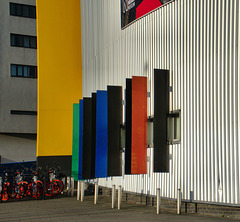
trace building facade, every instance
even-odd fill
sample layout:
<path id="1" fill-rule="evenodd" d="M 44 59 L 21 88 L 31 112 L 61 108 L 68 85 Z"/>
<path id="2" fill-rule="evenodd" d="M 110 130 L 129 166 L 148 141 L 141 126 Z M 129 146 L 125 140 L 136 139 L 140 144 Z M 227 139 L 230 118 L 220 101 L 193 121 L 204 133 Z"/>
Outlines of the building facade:
<path id="1" fill-rule="evenodd" d="M 0 37 L 0 149 L 1 163 L 28 161 L 32 161 L 36 159 L 36 143 L 37 121 L 37 49 L 36 26 L 36 15 L 35 0 L 5 0 L 0 2 L 0 28 L 1 32 Z"/>
<path id="2" fill-rule="evenodd" d="M 210 202 L 234 205 L 240 204 L 240 149 L 240 122 L 240 96 L 239 33 L 239 1 L 231 0 L 227 1 L 221 0 L 204 1 L 200 0 L 178 0 L 172 1 L 121 29 L 121 5 L 119 0 L 81 0 L 82 45 L 83 83 L 83 97 L 88 97 L 98 90 L 106 90 L 108 85 L 119 85 L 126 89 L 126 79 L 135 76 L 146 76 L 148 80 L 148 89 L 150 96 L 148 100 L 148 116 L 154 116 L 154 102 L 153 93 L 154 81 L 153 77 L 154 69 L 160 69 L 169 70 L 169 112 L 180 111 L 180 141 L 169 145 L 169 173 L 153 173 L 153 153 L 154 145 L 148 148 L 148 167 L 147 174 L 137 175 L 124 175 L 120 177 L 112 177 L 96 179 L 99 185 L 110 187 L 114 185 L 121 185 L 125 191 L 155 195 L 157 188 L 161 188 L 161 196 L 168 198 L 177 198 L 177 189 L 181 189 L 183 199 L 198 202 Z"/>

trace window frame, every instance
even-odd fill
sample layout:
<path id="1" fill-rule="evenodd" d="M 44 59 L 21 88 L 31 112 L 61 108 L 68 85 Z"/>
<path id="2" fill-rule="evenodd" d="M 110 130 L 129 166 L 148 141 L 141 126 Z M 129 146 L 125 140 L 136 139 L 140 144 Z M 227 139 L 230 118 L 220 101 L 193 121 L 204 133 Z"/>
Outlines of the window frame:
<path id="1" fill-rule="evenodd" d="M 14 16 L 21 17 L 25 18 L 36 19 L 36 6 L 34 5 L 22 4 L 13 2 L 9 2 L 9 12 L 10 16 Z M 27 9 L 28 15 L 24 15 L 24 6 L 26 10 L 27 7 Z"/>
<path id="2" fill-rule="evenodd" d="M 178 144 L 182 143 L 181 142 L 181 110 L 175 110 L 168 113 L 167 118 L 167 141 L 169 145 Z M 177 117 L 178 119 L 179 117 L 179 138 L 177 138 L 175 137 L 176 127 L 175 123 Z M 169 119 L 172 119 L 170 123 L 169 120 Z M 168 128 L 173 127 L 170 129 Z"/>
<path id="3" fill-rule="evenodd" d="M 13 47 L 24 48 L 33 49 L 37 49 L 37 38 L 36 36 L 26 35 L 18 34 L 14 33 L 10 33 L 10 46 Z M 28 46 L 25 45 L 25 40 L 28 40 Z M 34 43 L 34 44 L 31 43 L 35 42 Z"/>
<path id="4" fill-rule="evenodd" d="M 26 115 L 37 116 L 37 111 L 33 111 L 21 110 L 10 110 L 10 114 L 13 115 Z"/>
<path id="5" fill-rule="evenodd" d="M 37 66 L 30 65 L 16 64 L 10 64 L 10 73 L 11 77 L 18 78 L 25 78 L 36 79 L 38 78 L 37 67 Z M 16 69 L 15 67 L 16 75 L 14 75 L 12 74 L 14 69 L 13 68 L 15 65 Z M 22 75 L 20 75 L 18 74 L 18 70 L 22 70 Z M 30 72 L 32 72 L 32 71 L 34 67 L 34 75 L 31 75 Z M 27 76 L 25 75 L 25 71 L 26 69 L 24 68 L 27 68 Z"/>

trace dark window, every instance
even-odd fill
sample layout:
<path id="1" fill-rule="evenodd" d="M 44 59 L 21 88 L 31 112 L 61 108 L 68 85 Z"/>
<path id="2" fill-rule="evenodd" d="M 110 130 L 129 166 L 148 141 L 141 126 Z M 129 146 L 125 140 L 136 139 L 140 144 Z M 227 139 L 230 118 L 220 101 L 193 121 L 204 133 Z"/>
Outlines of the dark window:
<path id="1" fill-rule="evenodd" d="M 32 78 L 36 78 L 37 74 L 37 72 L 36 67 L 32 67 L 34 66 L 30 67 L 29 68 L 29 76 Z"/>
<path id="2" fill-rule="evenodd" d="M 11 46 L 15 46 L 17 44 L 16 41 L 16 36 L 11 34 L 10 36 L 10 40 L 11 44 L 10 42 Z"/>
<path id="3" fill-rule="evenodd" d="M 17 65 L 17 76 L 22 77 L 23 75 L 23 66 L 21 65 Z"/>
<path id="4" fill-rule="evenodd" d="M 16 77 L 17 75 L 17 66 L 15 65 L 11 65 L 11 76 Z"/>
<path id="5" fill-rule="evenodd" d="M 30 48 L 36 49 L 37 47 L 37 37 L 33 36 L 22 35 L 16 34 L 10 34 L 10 40 L 11 46 L 19 47 Z"/>
<path id="6" fill-rule="evenodd" d="M 16 13 L 16 4 L 12 3 L 10 3 L 10 15 L 14 15 L 12 14 Z"/>
<path id="7" fill-rule="evenodd" d="M 27 77 L 28 77 L 28 72 L 29 74 L 28 69 L 28 67 L 26 66 L 22 67 L 24 68 L 24 75 L 22 76 Z"/>
<path id="8" fill-rule="evenodd" d="M 35 19 L 36 17 L 36 7 L 31 5 L 27 5 L 14 3 L 10 3 L 10 15 L 14 16 L 18 16 L 23 17 L 31 18 Z"/>
<path id="9" fill-rule="evenodd" d="M 11 64 L 11 76 L 14 77 L 18 77 L 33 78 L 37 78 L 37 66 L 20 65 L 16 64 Z"/>
<path id="10" fill-rule="evenodd" d="M 37 38 L 35 37 L 36 38 L 29 37 L 29 47 L 32 48 L 36 49 L 37 47 Z"/>
<path id="11" fill-rule="evenodd" d="M 29 13 L 29 6 L 25 5 L 24 4 L 22 8 L 23 10 L 23 15 L 24 17 L 28 17 Z"/>
<path id="12" fill-rule="evenodd" d="M 30 37 L 26 36 L 23 38 L 23 47 L 29 48 L 30 46 Z M 30 47 L 33 48 L 35 47 Z M 36 40 L 35 39 L 35 41 L 36 41 Z"/>
<path id="13" fill-rule="evenodd" d="M 15 110 L 11 110 L 10 113 L 16 115 L 37 115 L 37 111 L 29 111 Z"/>
<path id="14" fill-rule="evenodd" d="M 34 6 L 30 6 L 29 9 L 29 17 L 32 18 L 36 18 L 36 7 Z"/>

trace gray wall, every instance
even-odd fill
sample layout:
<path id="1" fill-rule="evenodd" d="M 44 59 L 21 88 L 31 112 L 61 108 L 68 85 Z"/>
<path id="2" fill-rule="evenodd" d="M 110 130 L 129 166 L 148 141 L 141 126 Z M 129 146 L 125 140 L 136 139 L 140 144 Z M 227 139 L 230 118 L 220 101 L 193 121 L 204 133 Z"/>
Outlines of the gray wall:
<path id="1" fill-rule="evenodd" d="M 36 159 L 36 149 L 33 148 L 36 147 L 36 134 L 0 134 L 0 147 L 1 163 L 19 162 L 28 161 L 35 161 Z"/>
<path id="2" fill-rule="evenodd" d="M 14 110 L 37 111 L 37 79 L 11 77 L 10 70 L 10 64 L 37 65 L 37 50 L 10 46 L 10 33 L 23 34 L 36 36 L 36 19 L 25 18 L 14 16 L 10 16 L 9 9 L 9 0 L 0 1 L 0 31 L 1 29 L 0 38 L 0 132 L 9 133 L 36 133 L 37 127 L 36 128 L 37 116 L 13 115 L 10 114 L 10 110 Z M 24 4 L 35 5 L 35 0 L 12 0 L 11 2 L 23 3 Z"/>
<path id="3" fill-rule="evenodd" d="M 2 158 L 2 163 L 28 161 L 32 161 L 36 160 L 36 143 L 37 121 L 37 116 L 21 115 L 11 115 L 10 110 L 37 111 L 37 79 L 11 77 L 10 68 L 10 64 L 37 65 L 37 50 L 10 46 L 10 33 L 29 35 L 36 36 L 36 19 L 25 18 L 14 16 L 10 16 L 9 0 L 1 0 L 0 3 L 0 154 Z M 35 0 L 11 0 L 11 2 L 31 5 L 35 5 Z"/>

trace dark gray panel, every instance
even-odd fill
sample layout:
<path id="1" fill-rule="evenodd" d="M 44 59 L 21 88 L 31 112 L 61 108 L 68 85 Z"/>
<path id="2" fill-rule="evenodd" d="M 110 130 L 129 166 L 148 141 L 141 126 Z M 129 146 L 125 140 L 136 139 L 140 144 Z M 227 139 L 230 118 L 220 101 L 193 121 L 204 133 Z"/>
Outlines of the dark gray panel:
<path id="1" fill-rule="evenodd" d="M 131 174 L 131 148 L 132 130 L 132 79 L 126 79 L 126 83 L 125 100 L 125 121 L 126 131 L 125 150 L 125 174 Z"/>
<path id="2" fill-rule="evenodd" d="M 91 177 L 94 178 L 95 178 L 95 163 L 96 147 L 96 93 L 92 93 L 92 143 L 91 158 L 92 158 L 91 165 Z"/>
<path id="3" fill-rule="evenodd" d="M 37 166 L 40 167 L 45 171 L 47 168 L 52 167 L 56 168 L 60 167 L 60 171 L 63 175 L 67 176 L 71 176 L 71 172 L 72 156 L 38 156 L 37 159 Z"/>
<path id="4" fill-rule="evenodd" d="M 92 165 L 92 120 L 92 99 L 90 98 L 83 98 L 83 147 L 82 172 L 82 179 L 92 179 L 91 167 Z"/>
<path id="5" fill-rule="evenodd" d="M 154 72 L 154 172 L 169 172 L 169 148 L 167 144 L 167 116 L 169 112 L 169 71 L 167 70 L 161 70 L 155 69 Z"/>
<path id="6" fill-rule="evenodd" d="M 121 176 L 122 174 L 122 166 L 121 161 L 122 157 L 121 148 L 121 136 L 122 114 L 122 87 L 120 86 L 109 86 L 107 87 L 108 97 L 108 176 Z"/>

